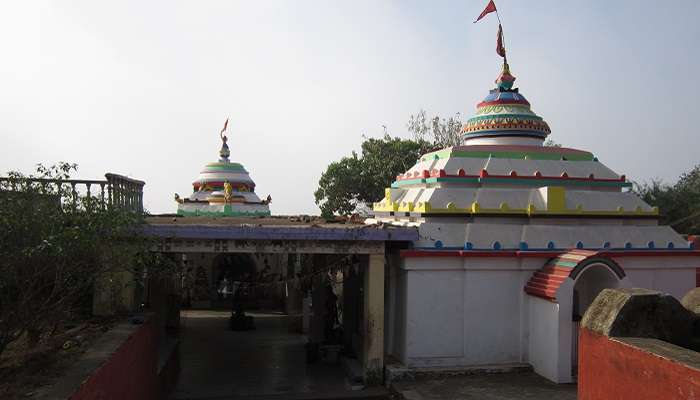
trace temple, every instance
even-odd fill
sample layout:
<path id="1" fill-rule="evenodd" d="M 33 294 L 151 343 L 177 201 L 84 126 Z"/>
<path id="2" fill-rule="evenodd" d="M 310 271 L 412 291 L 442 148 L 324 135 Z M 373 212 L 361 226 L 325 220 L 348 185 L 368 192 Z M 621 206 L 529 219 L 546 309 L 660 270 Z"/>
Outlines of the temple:
<path id="1" fill-rule="evenodd" d="M 229 161 L 230 151 L 227 143 L 228 139 L 223 133 L 226 127 L 221 131 L 222 146 L 219 152 L 219 161 L 207 164 L 193 183 L 193 193 L 189 198 L 181 199 L 179 195 L 175 193 L 175 199 L 178 204 L 177 214 L 181 216 L 270 216 L 269 204 L 272 197 L 262 200 L 255 194 L 255 184 L 244 167 L 239 163 Z"/>
<path id="2" fill-rule="evenodd" d="M 571 382 L 576 377 L 578 320 L 602 288 L 641 287 L 656 289 L 680 297 L 695 286 L 695 269 L 699 264 L 698 252 L 690 251 L 688 241 L 669 227 L 658 225 L 659 212 L 629 190 L 631 183 L 586 151 L 565 147 L 543 146 L 551 132 L 548 124 L 532 110 L 528 100 L 513 85 L 515 80 L 505 59 L 495 87 L 477 107 L 476 115 L 468 119 L 463 129 L 463 145 L 428 153 L 386 189 L 385 197 L 373 206 L 375 223 L 418 227 L 420 237 L 411 249 L 403 250 L 397 267 L 389 271 L 387 352 L 400 361 L 404 368 L 460 368 L 483 365 L 532 365 L 536 372 L 556 382 Z"/>

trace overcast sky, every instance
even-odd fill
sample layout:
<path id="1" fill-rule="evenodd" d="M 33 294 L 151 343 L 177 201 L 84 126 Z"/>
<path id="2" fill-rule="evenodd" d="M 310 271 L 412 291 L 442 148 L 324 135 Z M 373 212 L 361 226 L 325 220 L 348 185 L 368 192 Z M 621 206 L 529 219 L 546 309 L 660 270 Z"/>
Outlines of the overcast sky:
<path id="1" fill-rule="evenodd" d="M 152 213 L 175 212 L 173 194 L 190 195 L 191 184 L 204 164 L 216 160 L 220 143 L 218 131 L 228 116 L 232 160 L 241 162 L 251 174 L 260 196 L 273 195 L 273 214 L 319 213 L 312 195 L 327 164 L 359 148 L 363 135 L 379 137 L 385 124 L 391 134 L 405 137 L 408 117 L 422 108 L 430 114 L 469 116 L 494 83 L 501 59 L 495 54 L 496 18 L 492 14 L 477 24 L 472 23 L 488 1 L 196 1 L 5 1 L 0 6 L 0 172 L 11 170 L 30 172 L 36 163 L 77 162 L 80 178 L 100 178 L 108 171 L 146 180 L 145 204 Z M 638 182 L 655 178 L 671 181 L 700 162 L 698 122 L 700 1 L 529 1 L 501 0 L 496 2 L 501 14 L 512 73 L 517 77 L 516 84 L 554 131 L 550 137 L 563 145 L 592 151 L 608 166 Z"/>

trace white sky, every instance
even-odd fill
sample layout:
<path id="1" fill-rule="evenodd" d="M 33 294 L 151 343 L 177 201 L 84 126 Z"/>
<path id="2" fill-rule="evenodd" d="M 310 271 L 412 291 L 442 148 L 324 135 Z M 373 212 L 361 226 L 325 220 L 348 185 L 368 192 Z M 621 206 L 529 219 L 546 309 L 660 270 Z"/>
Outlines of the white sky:
<path id="1" fill-rule="evenodd" d="M 275 214 L 318 213 L 312 195 L 327 164 L 359 148 L 363 135 L 379 136 L 385 124 L 392 135 L 405 136 L 408 117 L 420 109 L 447 117 L 459 111 L 467 118 L 492 87 L 501 61 L 495 53 L 496 20 L 493 14 L 477 24 L 471 23 L 488 1 L 228 1 L 6 1 L 0 6 L 0 171 L 31 172 L 35 163 L 77 162 L 80 178 L 100 178 L 108 171 L 146 180 L 145 206 L 153 213 L 175 212 L 174 191 L 185 197 L 203 164 L 216 160 L 219 147 L 218 131 L 227 116 L 232 157 L 248 169 L 262 198 L 272 193 Z M 697 125 L 700 84 L 697 75 L 700 1 L 593 1 L 583 2 L 499 0 L 511 68 L 523 93 L 553 129 L 552 139 L 564 145 L 592 151 L 608 166 L 636 181 L 660 178 L 670 181 L 700 162 Z"/>

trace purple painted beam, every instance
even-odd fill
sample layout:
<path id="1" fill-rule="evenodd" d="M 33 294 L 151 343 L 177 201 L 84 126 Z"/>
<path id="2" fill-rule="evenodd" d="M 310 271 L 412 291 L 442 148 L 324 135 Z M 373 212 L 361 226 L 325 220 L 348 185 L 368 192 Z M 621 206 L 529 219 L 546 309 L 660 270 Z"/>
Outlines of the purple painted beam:
<path id="1" fill-rule="evenodd" d="M 195 239 L 242 239 L 255 240 L 312 240 L 321 241 L 325 240 L 342 241 L 418 241 L 418 232 L 416 228 L 410 227 L 401 227 L 379 228 L 368 226 L 336 228 L 330 227 L 304 226 L 223 226 L 201 225 L 145 224 L 142 232 L 147 236 L 160 238 Z"/>

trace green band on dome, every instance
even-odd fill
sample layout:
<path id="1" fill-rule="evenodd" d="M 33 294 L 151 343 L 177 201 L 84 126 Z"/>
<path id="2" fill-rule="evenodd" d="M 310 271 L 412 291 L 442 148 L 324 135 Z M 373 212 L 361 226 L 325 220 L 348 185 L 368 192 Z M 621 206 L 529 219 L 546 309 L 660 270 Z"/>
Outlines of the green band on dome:
<path id="1" fill-rule="evenodd" d="M 512 104 L 514 105 L 502 105 L 484 106 L 477 109 L 476 115 L 491 114 L 498 114 L 504 111 L 511 113 L 515 113 L 519 115 L 537 115 L 531 110 L 530 106 L 524 105 Z M 524 113 L 521 111 L 525 111 Z"/>
<path id="2" fill-rule="evenodd" d="M 592 153 L 585 152 L 581 153 L 547 152 L 519 152 L 477 151 L 462 151 L 442 150 L 435 152 L 426 154 L 425 156 L 421 157 L 420 161 L 427 161 L 443 159 L 447 159 L 451 157 L 460 158 L 481 158 L 485 159 L 490 158 L 519 159 L 542 160 L 553 160 L 580 161 L 595 161 Z"/>
<path id="3" fill-rule="evenodd" d="M 270 210 L 263 211 L 249 211 L 251 212 L 233 210 L 231 205 L 226 205 L 222 211 L 206 211 L 198 209 L 191 211 L 185 211 L 181 209 L 178 209 L 177 214 L 179 216 L 191 217 L 196 216 L 219 217 L 223 216 L 232 217 L 249 217 L 270 216 L 271 214 Z"/>
<path id="4" fill-rule="evenodd" d="M 236 163 L 210 163 L 205 166 L 205 169 L 211 171 L 246 171 L 244 167 L 240 164 Z"/>

